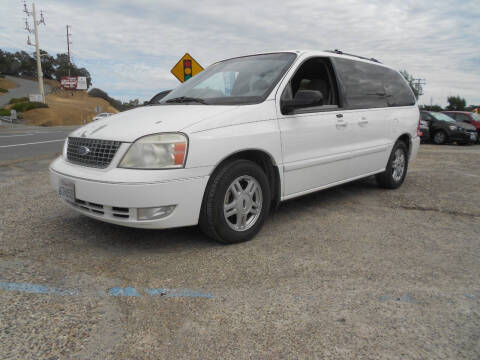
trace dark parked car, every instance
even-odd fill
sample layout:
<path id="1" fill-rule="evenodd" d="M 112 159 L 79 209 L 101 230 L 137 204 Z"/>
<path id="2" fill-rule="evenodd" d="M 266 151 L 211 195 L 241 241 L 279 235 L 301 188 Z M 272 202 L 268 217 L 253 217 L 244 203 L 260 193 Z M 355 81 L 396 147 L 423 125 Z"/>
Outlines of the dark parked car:
<path id="1" fill-rule="evenodd" d="M 445 114 L 437 112 L 421 111 L 421 120 L 428 122 L 432 141 L 436 144 L 442 144 L 452 142 L 457 142 L 457 144 L 464 144 L 477 142 L 477 133 L 475 127 L 469 124 L 457 121 Z"/>
<path id="2" fill-rule="evenodd" d="M 430 141 L 430 137 L 429 124 L 428 122 L 424 120 L 420 120 L 419 127 L 421 133 L 420 138 L 421 136 L 421 142 L 428 142 Z"/>
<path id="3" fill-rule="evenodd" d="M 472 125 L 476 128 L 477 134 L 477 141 L 480 141 L 480 115 L 476 113 L 463 111 L 445 111 L 442 113 L 444 113 L 453 118 L 457 121 L 471 124 Z"/>

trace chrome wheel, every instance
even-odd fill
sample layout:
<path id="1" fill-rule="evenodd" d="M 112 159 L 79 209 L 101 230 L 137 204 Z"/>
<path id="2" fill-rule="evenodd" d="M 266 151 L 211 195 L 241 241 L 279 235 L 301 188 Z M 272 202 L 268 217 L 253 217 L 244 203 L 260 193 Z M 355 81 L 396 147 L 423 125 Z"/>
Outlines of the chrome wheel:
<path id="1" fill-rule="evenodd" d="M 250 176 L 240 176 L 233 181 L 228 188 L 224 200 L 224 216 L 226 221 L 230 228 L 236 231 L 244 231 L 250 228 L 256 223 L 260 216 L 263 202 L 263 197 L 261 187 L 258 181 L 254 178 Z"/>
<path id="2" fill-rule="evenodd" d="M 405 154 L 403 150 L 399 148 L 395 151 L 394 156 L 392 163 L 392 175 L 393 179 L 397 182 L 401 180 L 405 170 L 406 160 Z"/>

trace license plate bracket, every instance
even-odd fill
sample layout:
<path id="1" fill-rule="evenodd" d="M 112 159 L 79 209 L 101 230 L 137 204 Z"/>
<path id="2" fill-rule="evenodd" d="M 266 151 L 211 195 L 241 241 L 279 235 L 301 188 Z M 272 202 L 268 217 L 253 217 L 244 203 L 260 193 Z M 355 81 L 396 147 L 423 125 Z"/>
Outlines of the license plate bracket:
<path id="1" fill-rule="evenodd" d="M 58 195 L 64 200 L 71 203 L 75 203 L 75 183 L 71 181 L 63 179 L 61 180 L 60 181 L 58 191 Z"/>

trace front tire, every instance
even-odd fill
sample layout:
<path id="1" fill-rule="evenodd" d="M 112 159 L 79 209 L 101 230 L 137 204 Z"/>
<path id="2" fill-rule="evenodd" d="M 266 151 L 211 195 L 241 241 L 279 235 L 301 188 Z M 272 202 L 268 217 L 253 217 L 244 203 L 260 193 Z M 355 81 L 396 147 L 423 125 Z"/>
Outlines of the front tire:
<path id="1" fill-rule="evenodd" d="M 433 142 L 438 145 L 442 145 L 446 143 L 447 139 L 447 135 L 444 131 L 440 130 L 439 130 L 435 132 L 433 136 Z"/>
<path id="2" fill-rule="evenodd" d="M 381 187 L 391 189 L 395 189 L 401 186 L 406 176 L 408 167 L 408 150 L 406 144 L 402 141 L 397 141 L 393 148 L 387 164 L 386 169 L 383 173 L 377 174 L 376 177 L 377 182 Z"/>
<path id="3" fill-rule="evenodd" d="M 262 169 L 254 162 L 241 159 L 226 164 L 216 171 L 210 180 L 203 200 L 199 223 L 200 227 L 205 234 L 213 239 L 225 244 L 237 243 L 250 240 L 259 232 L 269 213 L 271 200 L 271 195 L 267 177 Z"/>

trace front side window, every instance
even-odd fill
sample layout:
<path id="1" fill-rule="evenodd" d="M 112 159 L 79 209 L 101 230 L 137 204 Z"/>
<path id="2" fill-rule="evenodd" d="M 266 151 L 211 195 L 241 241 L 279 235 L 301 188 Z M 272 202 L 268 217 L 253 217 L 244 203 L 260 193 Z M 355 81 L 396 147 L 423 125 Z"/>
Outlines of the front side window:
<path id="1" fill-rule="evenodd" d="M 275 86 L 291 65 L 296 57 L 294 53 L 275 53 L 249 56 L 222 61 L 211 66 L 175 89 L 161 100 L 159 104 L 174 104 L 178 99 L 183 103 L 187 103 L 191 100 L 196 103 L 203 103 L 211 105 L 225 104 L 230 105 L 237 105 L 259 103 L 266 99 Z"/>
<path id="2" fill-rule="evenodd" d="M 330 60 L 327 58 L 312 58 L 305 61 L 297 70 L 285 88 L 281 96 L 281 100 L 287 100 L 294 99 L 297 93 L 302 90 L 308 90 L 320 92 L 322 96 L 322 103 L 313 107 L 307 107 L 303 109 L 298 109 L 297 112 L 305 112 L 320 111 L 329 109 L 338 108 L 338 92 Z"/>
<path id="3" fill-rule="evenodd" d="M 471 113 L 471 115 L 473 119 L 473 120 L 478 121 L 480 121 L 480 115 L 477 113 Z"/>

